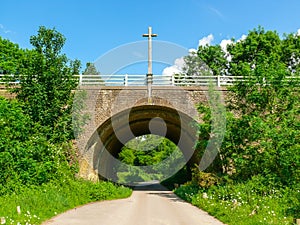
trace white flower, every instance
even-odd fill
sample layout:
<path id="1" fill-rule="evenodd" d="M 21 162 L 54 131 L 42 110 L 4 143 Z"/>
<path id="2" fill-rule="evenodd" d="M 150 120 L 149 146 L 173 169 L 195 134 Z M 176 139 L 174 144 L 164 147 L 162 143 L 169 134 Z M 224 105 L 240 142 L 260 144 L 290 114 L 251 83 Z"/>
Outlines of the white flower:
<path id="1" fill-rule="evenodd" d="M 1 217 L 0 222 L 1 220 L 1 224 L 6 224 L 6 220 L 5 217 Z"/>
<path id="2" fill-rule="evenodd" d="M 204 199 L 207 199 L 208 197 L 207 193 L 205 191 L 202 196 Z"/>
<path id="3" fill-rule="evenodd" d="M 232 202 L 234 206 L 238 205 L 238 201 L 235 199 L 233 199 Z"/>
<path id="4" fill-rule="evenodd" d="M 21 210 L 20 206 L 17 206 L 17 213 L 20 214 L 21 214 Z"/>

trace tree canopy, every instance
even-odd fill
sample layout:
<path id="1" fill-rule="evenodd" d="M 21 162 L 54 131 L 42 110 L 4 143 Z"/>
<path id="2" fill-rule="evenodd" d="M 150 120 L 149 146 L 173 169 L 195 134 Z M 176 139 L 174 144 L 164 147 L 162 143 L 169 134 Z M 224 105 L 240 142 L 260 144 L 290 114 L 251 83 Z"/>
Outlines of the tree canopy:
<path id="1" fill-rule="evenodd" d="M 215 164 L 215 168 L 219 173 L 226 168 L 223 172 L 228 173 L 237 179 L 246 180 L 253 176 L 261 174 L 266 178 L 266 182 L 273 182 L 279 184 L 295 184 L 300 181 L 299 167 L 300 163 L 300 121 L 299 64 L 299 47 L 300 36 L 296 34 L 285 35 L 282 40 L 276 31 L 265 31 L 261 26 L 249 32 L 245 39 L 234 42 L 226 47 L 230 57 L 226 56 L 217 57 L 218 62 L 227 61 L 226 75 L 238 75 L 243 77 L 244 82 L 237 82 L 230 90 L 227 97 L 227 125 L 225 137 L 220 152 L 219 164 Z M 212 59 L 215 55 L 215 50 L 221 51 L 219 46 L 199 47 L 198 53 L 199 57 L 206 61 L 213 71 L 224 71 L 223 63 L 212 63 Z M 206 118 L 206 123 L 200 125 L 202 136 L 209 135 L 210 119 Z M 202 113 L 206 113 L 205 107 L 200 107 Z"/>
<path id="2" fill-rule="evenodd" d="M 20 49 L 18 45 L 8 40 L 4 39 L 0 36 L 0 74 L 15 74 L 19 73 L 19 67 L 21 60 L 24 55 L 24 50 Z"/>
<path id="3" fill-rule="evenodd" d="M 48 132 L 54 132 L 57 130 L 63 129 L 67 133 L 72 136 L 70 118 L 73 96 L 72 90 L 75 90 L 77 85 L 77 79 L 72 75 L 79 74 L 80 66 L 80 61 L 76 60 L 72 61 L 68 59 L 66 55 L 61 53 L 63 47 L 65 42 L 65 37 L 54 29 L 49 29 L 42 26 L 39 29 L 37 35 L 32 35 L 29 42 L 33 45 L 33 49 L 24 51 L 23 57 L 21 59 L 22 63 L 20 63 L 19 74 L 15 74 L 14 79 L 20 81 L 19 85 L 12 90 L 17 94 L 17 99 L 24 103 L 24 111 L 36 122 L 38 122 L 42 125 L 49 128 Z M 68 124 L 65 120 L 69 120 Z"/>

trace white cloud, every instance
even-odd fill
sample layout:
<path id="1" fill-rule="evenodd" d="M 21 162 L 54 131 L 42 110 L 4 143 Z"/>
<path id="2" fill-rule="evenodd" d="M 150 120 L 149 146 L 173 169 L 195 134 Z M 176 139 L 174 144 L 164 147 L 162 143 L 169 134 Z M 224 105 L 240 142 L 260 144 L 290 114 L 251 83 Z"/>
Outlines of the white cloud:
<path id="1" fill-rule="evenodd" d="M 193 54 L 197 53 L 197 49 L 192 48 L 190 49 L 189 50 L 189 54 Z"/>
<path id="2" fill-rule="evenodd" d="M 209 45 L 207 46 L 211 45 L 212 41 L 214 40 L 214 36 L 211 34 L 207 35 L 209 36 L 203 37 L 203 38 L 199 40 L 199 42 L 198 46 L 204 46 Z"/>
<path id="3" fill-rule="evenodd" d="M 300 36 L 300 29 L 297 30 L 297 35 Z"/>
<path id="4" fill-rule="evenodd" d="M 232 57 L 231 56 L 227 50 L 227 46 L 233 43 L 233 41 L 229 39 L 223 39 L 220 44 L 221 48 L 223 51 L 224 53 L 225 51 L 225 56 L 227 59 L 227 61 L 231 61 Z"/>
<path id="5" fill-rule="evenodd" d="M 234 41 L 227 39 L 225 39 L 221 41 L 220 45 L 223 51 L 226 52 L 227 52 L 227 45 L 234 43 L 232 42 Z"/>
<path id="6" fill-rule="evenodd" d="M 243 34 L 240 39 L 239 39 L 235 42 L 239 42 L 245 40 L 247 37 L 247 35 Z"/>
<path id="7" fill-rule="evenodd" d="M 174 65 L 167 67 L 163 70 L 162 75 L 168 76 L 168 75 L 172 76 L 171 75 L 177 74 L 181 72 L 182 72 L 182 68 L 184 67 L 185 61 L 184 63 L 184 58 L 182 57 L 177 59 L 176 59 L 174 63 Z"/>
<path id="8" fill-rule="evenodd" d="M 0 24 L 0 31 L 4 32 L 5 34 L 9 33 L 13 32 L 11 31 L 6 29 L 4 25 L 2 24 Z"/>

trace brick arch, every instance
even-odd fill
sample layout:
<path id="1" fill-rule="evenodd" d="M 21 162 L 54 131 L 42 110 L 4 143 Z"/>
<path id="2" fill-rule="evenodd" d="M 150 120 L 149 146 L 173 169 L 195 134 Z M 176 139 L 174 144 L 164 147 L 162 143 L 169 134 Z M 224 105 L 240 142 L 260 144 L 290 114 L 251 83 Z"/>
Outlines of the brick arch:
<path id="1" fill-rule="evenodd" d="M 123 118 L 124 114 L 130 112 L 132 125 L 131 129 L 135 135 L 147 134 L 147 127 L 145 124 L 149 123 L 149 118 L 165 116 L 168 121 L 169 128 L 173 127 L 173 132 L 169 132 L 167 137 L 176 144 L 177 141 L 176 136 L 175 127 L 180 125 L 176 122 L 176 112 L 184 118 L 189 118 L 190 121 L 195 121 L 201 122 L 201 119 L 197 112 L 193 114 L 195 112 L 197 103 L 202 102 L 207 102 L 207 87 L 158 87 L 153 86 L 152 93 L 152 101 L 148 101 L 147 87 L 128 87 L 82 86 L 80 91 L 86 91 L 85 104 L 86 102 L 86 112 L 90 115 L 90 119 L 81 133 L 77 136 L 77 145 L 82 156 L 79 176 L 86 178 L 96 179 L 99 175 L 94 171 L 99 169 L 96 162 L 97 156 L 92 149 L 102 149 L 101 143 L 94 140 L 107 129 L 111 131 L 106 133 L 112 135 L 110 124 L 112 119 Z M 119 151 L 121 144 L 115 139 L 111 139 L 110 145 Z M 104 134 L 100 137 L 106 140 L 106 145 L 110 146 L 109 143 Z M 226 96 L 226 89 L 220 89 L 221 94 Z M 116 155 L 116 152 L 112 151 L 112 155 Z M 196 115 L 191 118 L 187 115 Z M 171 116 L 167 118 L 166 113 Z M 188 131 L 188 127 L 184 130 Z"/>
<path id="2" fill-rule="evenodd" d="M 167 138 L 176 144 L 181 150 L 187 161 L 195 161 L 194 150 L 195 142 L 197 138 L 196 121 L 184 113 L 167 106 L 153 105 L 144 105 L 138 106 L 123 111 L 111 117 L 98 127 L 89 140 L 85 149 L 86 152 L 92 153 L 92 165 L 94 170 L 97 171 L 100 176 L 114 180 L 116 178 L 113 167 L 114 167 L 113 158 L 117 156 L 124 144 L 136 136 L 140 136 L 146 134 L 150 134 L 149 123 L 152 119 L 158 117 L 164 120 L 167 130 L 165 136 Z M 163 136 L 160 129 L 153 129 L 152 134 Z M 129 126 L 132 133 L 128 132 L 128 128 Z M 161 124 L 156 124 L 158 128 Z M 155 122 L 160 123 L 160 120 Z"/>

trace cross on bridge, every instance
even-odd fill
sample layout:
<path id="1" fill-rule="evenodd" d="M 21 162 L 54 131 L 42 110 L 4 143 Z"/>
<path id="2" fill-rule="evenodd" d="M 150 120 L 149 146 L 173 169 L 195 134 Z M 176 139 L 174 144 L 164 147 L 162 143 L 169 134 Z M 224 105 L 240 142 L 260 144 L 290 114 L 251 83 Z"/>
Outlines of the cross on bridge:
<path id="1" fill-rule="evenodd" d="M 157 37 L 157 34 L 153 34 L 152 31 L 152 27 L 148 27 L 148 34 L 143 34 L 143 37 L 148 37 L 148 69 L 147 78 L 148 96 L 148 102 L 151 103 L 152 89 L 153 76 L 152 71 L 152 37 Z"/>
<path id="2" fill-rule="evenodd" d="M 152 34 L 152 27 L 148 27 L 148 34 L 143 34 L 143 37 L 148 37 L 148 75 L 152 75 L 152 37 L 157 37 L 157 34 Z"/>

